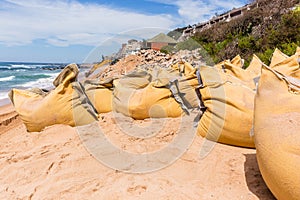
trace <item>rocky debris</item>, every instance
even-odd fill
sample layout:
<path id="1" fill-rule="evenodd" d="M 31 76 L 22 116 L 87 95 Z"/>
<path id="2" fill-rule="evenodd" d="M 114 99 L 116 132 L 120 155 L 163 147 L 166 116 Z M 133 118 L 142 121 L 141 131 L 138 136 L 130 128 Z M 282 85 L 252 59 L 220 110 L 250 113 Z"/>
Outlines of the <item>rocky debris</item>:
<path id="1" fill-rule="evenodd" d="M 97 78 L 104 79 L 108 77 L 116 77 L 121 76 L 127 74 L 138 67 L 142 69 L 149 69 L 159 66 L 157 67 L 167 68 L 176 63 L 180 61 L 189 62 L 193 66 L 197 66 L 205 64 L 200 54 L 200 49 L 196 49 L 192 51 L 186 50 L 182 50 L 174 54 L 166 54 L 159 51 L 152 50 L 142 50 L 133 55 L 127 56 L 121 59 L 116 63 L 112 65 L 107 66 L 104 70 L 91 78 Z"/>
<path id="2" fill-rule="evenodd" d="M 130 55 L 121 59 L 116 63 L 115 64 L 106 66 L 103 70 L 91 78 L 97 78 L 104 79 L 108 77 L 118 77 L 124 75 L 133 70 L 141 64 L 141 57 L 136 55 Z"/>

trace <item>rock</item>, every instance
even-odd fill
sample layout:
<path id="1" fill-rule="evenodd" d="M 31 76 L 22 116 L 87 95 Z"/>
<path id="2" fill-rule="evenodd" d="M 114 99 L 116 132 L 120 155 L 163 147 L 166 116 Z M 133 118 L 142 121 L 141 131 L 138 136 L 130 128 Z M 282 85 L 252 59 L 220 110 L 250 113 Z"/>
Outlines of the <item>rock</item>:
<path id="1" fill-rule="evenodd" d="M 197 66 L 205 64 L 199 52 L 200 49 L 196 49 L 192 51 L 186 50 L 182 50 L 172 55 L 163 53 L 159 51 L 151 50 L 142 50 L 133 55 L 126 56 L 115 63 L 107 67 L 94 77 L 91 78 L 98 78 L 103 79 L 109 77 L 116 77 L 124 75 L 129 73 L 133 70 L 137 68 L 143 69 L 147 70 L 158 66 L 162 68 L 167 68 L 176 63 L 182 61 L 191 63 L 193 66 Z"/>

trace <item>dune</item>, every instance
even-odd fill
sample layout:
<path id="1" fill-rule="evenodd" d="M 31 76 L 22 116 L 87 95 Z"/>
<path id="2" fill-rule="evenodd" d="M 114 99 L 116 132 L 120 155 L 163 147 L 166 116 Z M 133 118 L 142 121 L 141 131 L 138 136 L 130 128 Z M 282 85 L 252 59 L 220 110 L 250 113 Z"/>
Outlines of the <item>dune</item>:
<path id="1" fill-rule="evenodd" d="M 274 199 L 264 182 L 258 168 L 255 154 L 255 150 L 216 144 L 214 148 L 209 155 L 201 159 L 198 152 L 204 139 L 197 135 L 188 151 L 175 162 L 169 166 L 160 170 L 148 173 L 136 174 L 126 173 L 109 168 L 98 161 L 88 152 L 80 139 L 76 129 L 66 125 L 55 125 L 47 128 L 41 132 L 28 133 L 23 124 L 11 105 L 0 107 L 0 199 L 252 199 Z M 112 113 L 101 114 L 99 123 L 106 131 L 106 135 L 114 144 L 127 151 L 142 152 L 146 149 L 154 150 L 171 141 L 176 133 L 176 119 L 168 120 L 166 128 L 147 142 L 148 139 L 136 139 L 123 133 L 115 127 L 116 119 Z M 150 120 L 133 120 L 128 118 L 124 120 L 119 120 L 118 123 L 130 123 L 146 127 Z"/>

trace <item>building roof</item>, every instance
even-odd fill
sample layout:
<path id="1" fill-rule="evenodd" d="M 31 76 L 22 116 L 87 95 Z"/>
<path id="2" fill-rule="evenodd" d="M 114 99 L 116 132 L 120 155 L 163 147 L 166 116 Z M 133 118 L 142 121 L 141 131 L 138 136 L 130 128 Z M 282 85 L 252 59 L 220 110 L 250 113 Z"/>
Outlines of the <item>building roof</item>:
<path id="1" fill-rule="evenodd" d="M 152 38 L 148 40 L 147 41 L 147 42 L 152 43 L 169 43 L 174 44 L 178 42 L 172 38 L 168 36 L 163 33 L 161 33 Z"/>

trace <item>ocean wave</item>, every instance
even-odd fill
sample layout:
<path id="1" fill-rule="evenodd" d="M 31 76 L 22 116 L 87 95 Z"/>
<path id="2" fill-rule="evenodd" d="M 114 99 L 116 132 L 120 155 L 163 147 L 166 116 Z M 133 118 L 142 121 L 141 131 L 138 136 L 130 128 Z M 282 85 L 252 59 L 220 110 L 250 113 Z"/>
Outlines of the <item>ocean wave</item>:
<path id="1" fill-rule="evenodd" d="M 0 66 L 0 70 L 37 70 L 35 69 L 44 70 L 56 70 L 63 69 L 64 67 L 64 65 L 33 65 L 17 64 L 11 64 L 13 65 Z"/>
<path id="2" fill-rule="evenodd" d="M 17 69 L 16 72 L 26 72 L 26 70 L 24 69 Z"/>
<path id="3" fill-rule="evenodd" d="M 43 78 L 48 78 L 53 77 L 52 74 L 41 74 L 35 73 L 37 74 L 31 74 L 27 73 L 27 74 L 18 75 L 17 77 L 18 79 L 27 80 L 35 80 Z"/>
<path id="4" fill-rule="evenodd" d="M 40 78 L 36 80 L 25 83 L 21 85 L 18 85 L 26 88 L 31 88 L 35 87 L 40 88 L 49 88 L 53 87 L 53 82 L 55 78 L 56 78 L 59 73 L 54 73 L 56 74 L 49 74 L 50 76 L 46 78 Z"/>
<path id="5" fill-rule="evenodd" d="M 0 82 L 9 81 L 13 80 L 15 77 L 16 76 L 11 76 L 7 77 L 4 77 L 0 78 Z"/>
<path id="6" fill-rule="evenodd" d="M 16 67 L 8 66 L 0 67 L 0 70 L 24 70 L 37 69 L 37 67 L 33 67 L 27 66 L 23 65 L 25 66 L 14 66 Z"/>
<path id="7" fill-rule="evenodd" d="M 30 66 L 22 64 L 13 64 L 9 67 L 12 69 L 13 68 L 17 68 L 30 69 L 35 67 L 31 66 Z"/>

